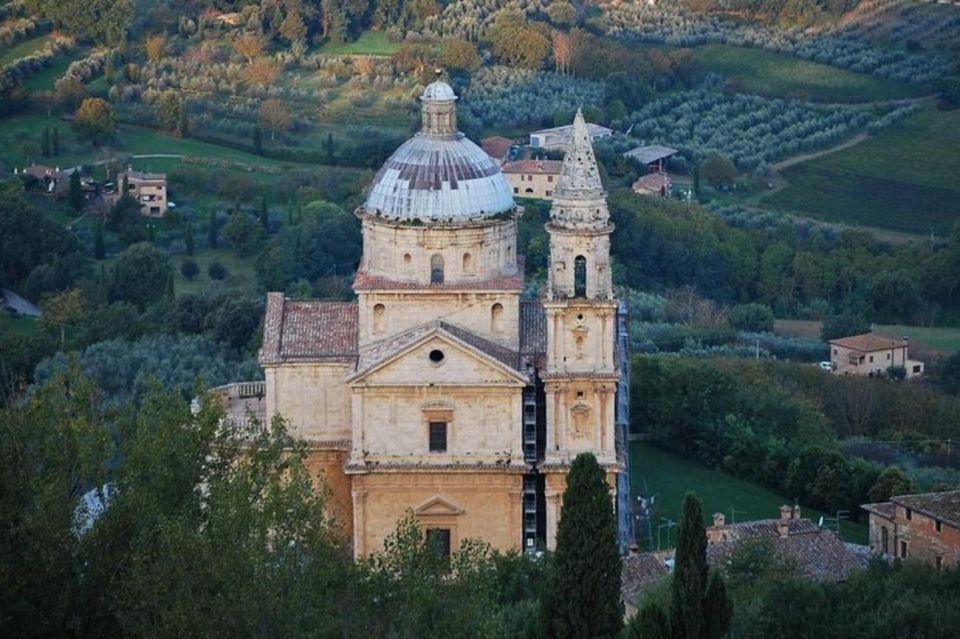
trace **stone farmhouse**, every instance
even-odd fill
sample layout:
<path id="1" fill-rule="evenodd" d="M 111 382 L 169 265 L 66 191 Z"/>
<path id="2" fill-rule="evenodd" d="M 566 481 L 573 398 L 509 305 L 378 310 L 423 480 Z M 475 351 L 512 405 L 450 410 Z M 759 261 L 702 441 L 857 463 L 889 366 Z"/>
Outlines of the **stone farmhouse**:
<path id="1" fill-rule="evenodd" d="M 543 160 L 528 159 L 505 163 L 501 168 L 504 176 L 512 189 L 512 193 L 518 197 L 535 198 L 550 200 L 557 185 L 563 162 L 555 160 Z"/>
<path id="2" fill-rule="evenodd" d="M 934 493 L 894 496 L 887 502 L 866 504 L 861 507 L 869 513 L 869 537 L 871 550 L 889 559 L 917 561 L 939 568 L 960 566 L 960 490 Z"/>
<path id="3" fill-rule="evenodd" d="M 892 368 L 901 366 L 905 369 L 907 379 L 922 375 L 924 368 L 923 362 L 908 359 L 909 342 L 905 339 L 897 339 L 885 337 L 871 333 L 854 336 L 841 338 L 829 341 L 831 356 L 831 368 L 835 374 L 847 374 L 871 376 L 884 375 Z"/>
<path id="4" fill-rule="evenodd" d="M 119 174 L 118 179 L 121 184 L 125 183 L 128 193 L 139 203 L 142 215 L 152 217 L 164 217 L 168 210 L 167 187 L 166 175 L 157 173 L 147 173 L 130 169 Z"/>
<path id="5" fill-rule="evenodd" d="M 541 299 L 524 299 L 524 258 L 517 251 L 517 220 L 522 214 L 498 165 L 457 129 L 456 95 L 448 84 L 437 80 L 422 92 L 422 130 L 396 150 L 375 176 L 364 204 L 355 211 L 362 225 L 363 256 L 353 284 L 357 302 L 293 301 L 278 293 L 268 293 L 263 342 L 259 355 L 266 382 L 219 389 L 232 417 L 250 408 L 268 418 L 280 413 L 311 446 L 311 467 L 324 476 L 331 491 L 331 510 L 345 526 L 357 558 L 379 550 L 400 519 L 411 511 L 430 535 L 451 553 L 467 538 L 481 538 L 500 550 L 553 548 L 569 464 L 579 452 L 592 452 L 605 470 L 617 510 L 622 549 L 631 541 L 626 449 L 628 368 L 625 306 L 614 297 L 610 265 L 610 218 L 587 126 L 579 112 L 571 128 L 572 144 L 557 178 L 548 230 L 550 238 L 549 278 Z"/>

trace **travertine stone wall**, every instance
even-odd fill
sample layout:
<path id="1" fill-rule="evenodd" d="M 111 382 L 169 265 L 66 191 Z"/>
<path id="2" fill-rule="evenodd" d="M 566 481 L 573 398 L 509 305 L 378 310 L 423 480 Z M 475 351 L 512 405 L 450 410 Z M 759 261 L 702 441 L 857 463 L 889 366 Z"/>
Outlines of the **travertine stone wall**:
<path id="1" fill-rule="evenodd" d="M 315 363 L 287 363 L 280 366 L 264 366 L 266 385 L 266 418 L 270 419 L 277 414 L 283 415 L 293 426 L 294 433 L 306 439 L 316 441 L 351 440 L 351 411 L 350 393 L 343 379 L 350 368 L 350 364 L 337 362 Z"/>
<path id="2" fill-rule="evenodd" d="M 522 475 L 520 471 L 476 472 L 454 470 L 441 473 L 423 472 L 383 472 L 353 475 L 354 551 L 358 558 L 383 549 L 384 539 L 394 531 L 399 520 L 412 511 L 424 528 L 441 527 L 451 529 L 451 550 L 455 552 L 465 538 L 482 539 L 501 551 L 519 549 L 521 540 L 521 507 Z"/>
<path id="3" fill-rule="evenodd" d="M 327 505 L 327 513 L 335 519 L 340 529 L 347 539 L 351 539 L 353 534 L 353 510 L 351 477 L 345 474 L 344 465 L 349 452 L 345 449 L 311 449 L 307 455 L 306 466 L 319 489 L 322 482 L 329 491 Z"/>

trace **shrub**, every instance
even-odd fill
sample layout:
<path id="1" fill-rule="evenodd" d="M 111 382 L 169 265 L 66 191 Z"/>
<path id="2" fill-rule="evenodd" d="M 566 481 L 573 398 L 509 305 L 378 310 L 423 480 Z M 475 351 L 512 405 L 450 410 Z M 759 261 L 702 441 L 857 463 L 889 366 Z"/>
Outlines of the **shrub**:
<path id="1" fill-rule="evenodd" d="M 762 304 L 752 303 L 734 306 L 730 311 L 728 316 L 728 320 L 732 328 L 739 330 L 755 332 L 772 332 L 774 324 L 774 315 L 772 311 L 768 306 Z"/>
<path id="2" fill-rule="evenodd" d="M 180 269 L 181 273 L 186 279 L 191 280 L 199 273 L 199 267 L 195 261 L 188 259 L 182 262 Z"/>
<path id="3" fill-rule="evenodd" d="M 211 279 L 219 281 L 225 279 L 228 273 L 226 268 L 218 261 L 213 261 L 208 266 L 208 275 Z"/>

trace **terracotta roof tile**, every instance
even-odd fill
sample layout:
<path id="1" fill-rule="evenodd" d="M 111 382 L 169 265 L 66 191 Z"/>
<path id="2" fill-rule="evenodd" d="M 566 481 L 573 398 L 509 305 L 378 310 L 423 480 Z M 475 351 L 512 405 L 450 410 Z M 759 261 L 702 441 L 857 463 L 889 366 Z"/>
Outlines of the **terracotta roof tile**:
<path id="1" fill-rule="evenodd" d="M 657 172 L 647 174 L 639 178 L 633 183 L 632 188 L 635 192 L 639 189 L 651 191 L 659 191 L 663 188 L 667 187 L 671 184 L 671 180 L 667 174 Z"/>
<path id="2" fill-rule="evenodd" d="M 952 491 L 897 496 L 891 497 L 891 502 L 897 504 L 942 521 L 954 527 L 960 528 L 960 490 Z"/>
<path id="3" fill-rule="evenodd" d="M 282 293 L 268 293 L 263 343 L 259 357 L 261 364 L 276 364 L 289 361 L 351 361 L 357 356 L 358 325 L 358 310 L 355 302 L 295 301 L 286 300 Z"/>
<path id="4" fill-rule="evenodd" d="M 528 356 L 536 356 L 545 355 L 547 350 L 547 325 L 544 307 L 539 300 L 520 301 L 520 353 Z"/>
<path id="5" fill-rule="evenodd" d="M 859 335 L 830 340 L 829 344 L 864 352 L 872 352 L 908 346 L 908 341 L 881 336 L 873 333 L 868 333 Z"/>
<path id="6" fill-rule="evenodd" d="M 870 513 L 872 513 L 892 521 L 895 516 L 895 505 L 891 502 L 883 502 L 879 503 L 861 504 L 861 508 Z"/>
<path id="7" fill-rule="evenodd" d="M 505 158 L 510 149 L 513 145 L 513 140 L 500 136 L 492 136 L 481 140 L 481 148 L 491 157 L 498 160 Z"/>
<path id="8" fill-rule="evenodd" d="M 506 174 L 532 174 L 559 175 L 562 167 L 562 161 L 556 160 L 539 160 L 527 159 L 506 163 L 501 167 L 501 171 Z"/>
<path id="9" fill-rule="evenodd" d="M 656 553 L 640 553 L 627 556 L 622 559 L 621 582 L 621 591 L 623 600 L 632 605 L 636 606 L 644 592 L 656 584 L 664 575 L 668 574 L 669 570 L 660 556 Z"/>

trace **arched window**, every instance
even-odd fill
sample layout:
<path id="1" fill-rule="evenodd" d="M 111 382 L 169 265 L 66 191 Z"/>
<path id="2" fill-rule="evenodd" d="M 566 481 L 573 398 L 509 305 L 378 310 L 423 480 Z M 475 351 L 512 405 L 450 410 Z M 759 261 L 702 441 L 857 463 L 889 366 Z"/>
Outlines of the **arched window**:
<path id="1" fill-rule="evenodd" d="M 491 308 L 491 328 L 493 332 L 498 333 L 503 330 L 503 314 L 504 310 L 502 304 L 496 302 Z"/>
<path id="2" fill-rule="evenodd" d="M 412 257 L 410 253 L 404 253 L 403 258 L 403 264 L 405 269 L 409 269 L 412 265 Z"/>
<path id="3" fill-rule="evenodd" d="M 373 330 L 374 334 L 382 333 L 385 329 L 385 305 L 378 303 L 373 308 Z"/>
<path id="4" fill-rule="evenodd" d="M 442 255 L 438 254 L 434 254 L 431 258 L 431 278 L 430 280 L 432 284 L 442 284 L 444 281 L 444 264 Z"/>
<path id="5" fill-rule="evenodd" d="M 586 281 L 587 277 L 586 270 L 586 258 L 583 256 L 576 256 L 574 264 L 574 291 L 575 297 L 586 297 Z"/>
<path id="6" fill-rule="evenodd" d="M 462 259 L 462 271 L 465 273 L 472 273 L 474 269 L 474 261 L 472 255 L 469 253 L 464 253 Z"/>

